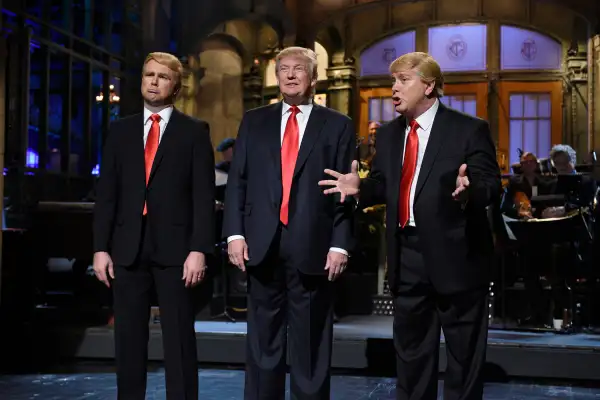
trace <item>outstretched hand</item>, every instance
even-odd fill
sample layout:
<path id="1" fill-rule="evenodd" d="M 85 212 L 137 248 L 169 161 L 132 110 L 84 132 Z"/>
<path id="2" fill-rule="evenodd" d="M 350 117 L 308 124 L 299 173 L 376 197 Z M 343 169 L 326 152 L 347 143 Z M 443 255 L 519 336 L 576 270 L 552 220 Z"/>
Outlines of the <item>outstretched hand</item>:
<path id="1" fill-rule="evenodd" d="M 458 175 L 456 179 L 456 188 L 452 195 L 453 199 L 457 201 L 463 201 L 467 193 L 467 190 L 470 184 L 469 179 L 466 172 L 467 170 L 467 164 L 462 164 L 459 169 Z"/>
<path id="2" fill-rule="evenodd" d="M 341 197 L 340 201 L 344 202 L 347 196 L 355 196 L 359 194 L 360 178 L 358 174 L 358 163 L 356 160 L 352 162 L 351 168 L 351 172 L 347 174 L 342 174 L 336 171 L 329 169 L 325 169 L 324 172 L 336 179 L 322 180 L 318 182 L 318 186 L 334 186 L 324 190 L 324 194 L 329 194 L 340 193 Z"/>

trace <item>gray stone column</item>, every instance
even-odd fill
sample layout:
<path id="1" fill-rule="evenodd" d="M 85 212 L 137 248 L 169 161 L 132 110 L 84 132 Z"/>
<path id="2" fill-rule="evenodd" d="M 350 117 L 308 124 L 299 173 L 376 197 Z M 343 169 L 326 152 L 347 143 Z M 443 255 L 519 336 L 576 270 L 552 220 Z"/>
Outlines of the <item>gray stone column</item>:
<path id="1" fill-rule="evenodd" d="M 357 86 L 355 60 L 350 57 L 345 57 L 344 52 L 340 51 L 332 55 L 331 65 L 327 70 L 328 83 L 327 102 L 328 106 L 354 119 L 358 115 L 357 110 L 356 98 L 357 94 Z"/>
<path id="2" fill-rule="evenodd" d="M 588 75 L 587 52 L 584 45 L 580 45 L 575 49 L 571 49 L 568 54 L 566 59 L 567 75 L 567 92 L 568 108 L 569 112 L 567 116 L 568 125 L 568 134 L 567 139 L 577 152 L 577 162 L 580 163 L 584 161 L 589 151 L 588 146 L 588 111 L 587 107 L 588 97 L 588 88 L 587 83 Z"/>

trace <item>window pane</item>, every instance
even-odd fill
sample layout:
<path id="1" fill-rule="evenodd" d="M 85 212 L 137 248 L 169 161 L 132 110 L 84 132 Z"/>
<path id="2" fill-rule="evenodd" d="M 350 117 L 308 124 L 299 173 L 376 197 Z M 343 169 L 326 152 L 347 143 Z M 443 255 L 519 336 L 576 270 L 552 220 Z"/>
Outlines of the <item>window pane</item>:
<path id="1" fill-rule="evenodd" d="M 519 118 L 523 117 L 523 95 L 515 94 L 511 94 L 510 97 L 510 118 Z"/>
<path id="2" fill-rule="evenodd" d="M 527 118 L 534 118 L 538 117 L 537 112 L 537 102 L 538 96 L 529 94 L 524 96 L 524 117 Z"/>
<path id="3" fill-rule="evenodd" d="M 538 139 L 537 156 L 541 158 L 548 157 L 551 149 L 551 124 L 550 120 L 543 119 L 538 121 L 538 125 L 537 130 Z"/>
<path id="4" fill-rule="evenodd" d="M 462 96 L 452 96 L 451 101 L 451 107 L 457 110 L 462 112 L 464 110 L 463 105 L 463 100 Z"/>
<path id="5" fill-rule="evenodd" d="M 551 116 L 551 103 L 550 94 L 540 94 L 538 98 L 538 117 L 543 118 L 550 118 Z"/>
<path id="6" fill-rule="evenodd" d="M 46 57 L 45 49 L 39 46 L 31 45 L 31 59 L 29 87 L 30 94 L 29 103 L 29 116 L 28 139 L 28 144 L 26 154 L 26 167 L 35 168 L 39 168 L 39 148 L 41 135 L 45 133 L 44 128 L 41 124 L 43 119 L 41 113 L 43 109 L 45 93 L 42 87 L 42 81 L 46 71 Z"/>
<path id="7" fill-rule="evenodd" d="M 360 56 L 361 76 L 384 75 L 389 75 L 389 66 L 391 62 L 401 55 L 415 51 L 415 30 L 388 37 L 374 44 L 362 52 Z"/>
<path id="8" fill-rule="evenodd" d="M 393 120 L 396 116 L 395 109 L 392 102 L 392 97 L 383 99 L 383 102 L 382 121 L 386 122 L 389 121 Z"/>
<path id="9" fill-rule="evenodd" d="M 370 98 L 369 101 L 369 120 L 372 121 L 381 121 L 381 112 L 380 114 L 381 106 L 381 102 L 380 98 Z"/>
<path id="10" fill-rule="evenodd" d="M 91 98 L 92 94 L 87 91 L 87 66 L 85 62 L 75 61 L 73 63 L 72 88 L 71 143 L 71 151 L 69 167 L 71 172 L 77 174 L 89 174 L 89 171 L 83 171 L 83 161 L 85 157 L 85 135 L 88 133 L 85 131 L 86 121 L 90 118 L 86 114 L 87 105 Z"/>
<path id="11" fill-rule="evenodd" d="M 92 104 L 92 118 L 91 122 L 92 134 L 91 144 L 92 146 L 91 165 L 94 167 L 91 173 L 95 175 L 99 174 L 99 167 L 101 159 L 103 141 L 103 137 L 108 128 L 103 126 L 104 107 L 107 102 L 102 96 L 103 71 L 98 69 L 94 69 L 92 75 L 92 92 L 94 95 L 94 100 Z"/>
<path id="12" fill-rule="evenodd" d="M 537 120 L 524 120 L 524 130 L 523 135 L 524 137 L 523 150 L 527 152 L 532 152 L 537 153 L 537 133 L 538 135 L 537 126 Z"/>
<path id="13" fill-rule="evenodd" d="M 63 126 L 64 122 L 63 119 L 67 117 L 65 113 L 65 105 L 67 101 L 67 95 L 66 91 L 67 85 L 66 73 L 67 69 L 67 58 L 63 53 L 57 52 L 52 52 L 50 59 L 50 83 L 48 132 L 47 141 L 48 145 L 47 152 L 47 170 L 57 172 L 61 172 L 61 142 L 64 132 Z"/>
<path id="14" fill-rule="evenodd" d="M 429 52 L 438 62 L 441 68 L 444 72 L 485 70 L 487 68 L 486 57 L 487 33 L 487 26 L 483 24 L 465 24 L 459 25 L 438 26 L 429 28 Z"/>
<path id="15" fill-rule="evenodd" d="M 470 96 L 464 96 L 463 101 L 463 107 L 464 105 L 463 112 L 473 116 L 477 116 L 477 108 L 476 97 L 472 95 L 468 95 Z"/>
<path id="16" fill-rule="evenodd" d="M 512 26 L 501 26 L 501 68 L 510 70 L 553 69 L 559 70 L 563 59 L 561 43 L 543 34 L 533 31 L 519 28 Z"/>
<path id="17" fill-rule="evenodd" d="M 511 165 L 519 162 L 519 158 L 518 149 L 523 149 L 522 132 L 522 121 L 517 120 L 515 121 L 511 121 L 510 124 L 509 138 L 510 148 L 509 159 Z"/>

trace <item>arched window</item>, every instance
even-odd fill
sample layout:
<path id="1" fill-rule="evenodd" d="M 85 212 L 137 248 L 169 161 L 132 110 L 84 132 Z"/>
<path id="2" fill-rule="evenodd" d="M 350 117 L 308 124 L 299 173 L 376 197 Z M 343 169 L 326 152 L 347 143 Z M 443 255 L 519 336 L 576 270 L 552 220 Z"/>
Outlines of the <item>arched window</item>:
<path id="1" fill-rule="evenodd" d="M 428 47 L 429 54 L 434 57 L 439 64 L 443 72 L 470 71 L 485 71 L 487 66 L 486 59 L 487 31 L 487 26 L 482 24 L 461 24 L 457 25 L 438 26 L 429 28 Z"/>
<path id="2" fill-rule="evenodd" d="M 318 81 L 327 80 L 327 69 L 329 66 L 329 57 L 327 51 L 320 43 L 316 42 L 315 43 L 314 49 L 317 56 L 318 66 Z M 277 86 L 276 72 L 275 67 L 275 60 L 273 57 L 269 62 L 265 70 L 263 85 L 266 87 Z"/>
<path id="3" fill-rule="evenodd" d="M 561 70 L 562 51 L 562 47 L 559 42 L 547 36 L 537 32 L 512 26 L 501 26 L 501 69 L 506 70 Z"/>
<path id="4" fill-rule="evenodd" d="M 361 76 L 389 75 L 389 65 L 398 57 L 404 54 L 415 51 L 415 31 L 409 31 L 388 37 L 374 44 L 363 51 L 360 56 Z"/>

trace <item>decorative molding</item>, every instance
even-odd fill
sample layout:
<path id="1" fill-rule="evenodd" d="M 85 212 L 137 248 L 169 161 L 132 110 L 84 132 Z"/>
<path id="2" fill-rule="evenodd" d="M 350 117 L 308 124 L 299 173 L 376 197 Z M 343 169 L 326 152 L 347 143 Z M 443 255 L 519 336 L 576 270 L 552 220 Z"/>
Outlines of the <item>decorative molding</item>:
<path id="1" fill-rule="evenodd" d="M 578 56 L 567 57 L 566 62 L 567 72 L 567 76 L 569 80 L 573 83 L 582 83 L 587 82 L 588 76 L 588 64 L 586 55 L 576 55 Z"/>

